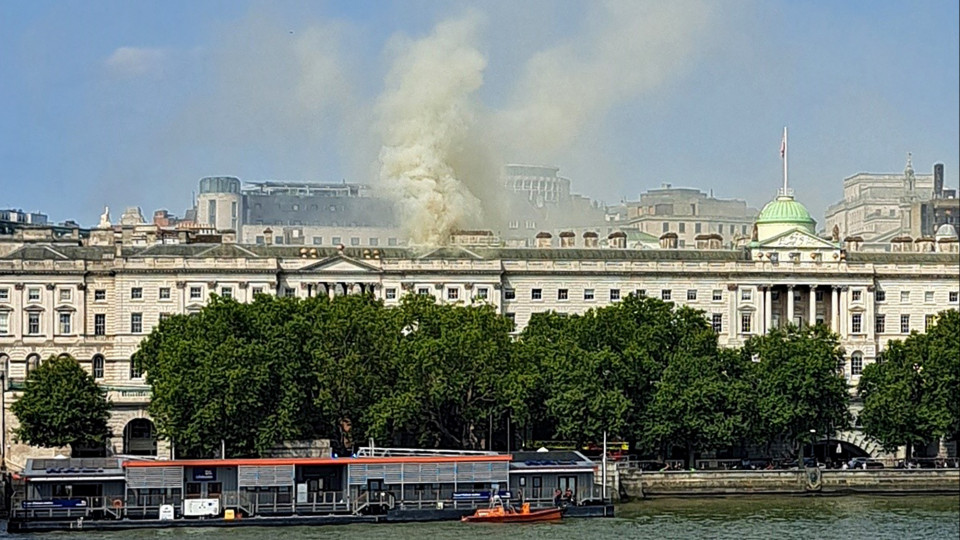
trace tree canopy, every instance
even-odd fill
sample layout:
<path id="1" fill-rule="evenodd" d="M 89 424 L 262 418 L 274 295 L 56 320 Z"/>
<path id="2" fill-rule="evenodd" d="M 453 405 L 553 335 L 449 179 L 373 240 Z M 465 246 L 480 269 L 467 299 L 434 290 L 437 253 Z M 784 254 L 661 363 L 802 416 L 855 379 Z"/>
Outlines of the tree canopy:
<path id="1" fill-rule="evenodd" d="M 35 446 L 46 447 L 71 446 L 73 451 L 83 448 L 104 447 L 110 436 L 108 422 L 111 404 L 106 397 L 106 393 L 73 357 L 65 356 L 52 356 L 28 374 L 22 396 L 10 407 L 20 423 L 13 433 L 19 440 Z"/>
<path id="2" fill-rule="evenodd" d="M 863 408 L 859 416 L 864 432 L 890 452 L 900 446 L 906 446 L 908 460 L 912 455 L 912 448 L 940 436 L 956 436 L 958 429 L 958 409 L 960 378 L 960 317 L 955 309 L 940 314 L 935 325 L 924 334 L 914 333 L 902 341 L 892 340 L 883 354 L 883 361 L 865 367 L 858 386 L 858 393 L 863 402 Z"/>

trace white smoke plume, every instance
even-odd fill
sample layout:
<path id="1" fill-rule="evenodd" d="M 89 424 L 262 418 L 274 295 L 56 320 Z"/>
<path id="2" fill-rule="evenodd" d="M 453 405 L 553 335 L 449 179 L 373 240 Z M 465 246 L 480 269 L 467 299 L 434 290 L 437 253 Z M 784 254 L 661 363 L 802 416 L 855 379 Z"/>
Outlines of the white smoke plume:
<path id="1" fill-rule="evenodd" d="M 486 59 L 473 45 L 479 27 L 479 16 L 471 13 L 463 18 L 439 23 L 431 34 L 421 39 L 404 43 L 386 79 L 386 89 L 378 104 L 383 144 L 379 156 L 381 180 L 385 191 L 396 201 L 399 217 L 411 245 L 437 245 L 445 243 L 453 229 L 477 224 L 480 219 L 480 202 L 465 185 L 455 164 L 462 149 L 467 143 L 476 112 L 475 91 L 482 85 Z"/>

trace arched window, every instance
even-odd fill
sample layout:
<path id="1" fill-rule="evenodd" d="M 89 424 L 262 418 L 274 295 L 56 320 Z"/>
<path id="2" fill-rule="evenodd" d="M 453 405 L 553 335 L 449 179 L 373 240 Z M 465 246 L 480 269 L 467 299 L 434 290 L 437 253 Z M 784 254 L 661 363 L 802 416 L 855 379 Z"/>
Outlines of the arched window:
<path id="1" fill-rule="evenodd" d="M 859 351 L 855 351 L 851 356 L 851 374 L 855 376 L 860 375 L 863 369 L 863 354 Z"/>
<path id="2" fill-rule="evenodd" d="M 104 368 L 105 360 L 103 356 L 98 354 L 93 357 L 92 362 L 92 367 L 93 375 L 95 379 L 102 379 L 104 376 Z"/>
<path id="3" fill-rule="evenodd" d="M 39 366 L 40 362 L 40 355 L 34 353 L 27 356 L 26 361 L 26 375 L 29 376 L 29 374 Z"/>
<path id="4" fill-rule="evenodd" d="M 69 353 L 63 352 L 58 355 L 58 359 L 64 359 L 71 358 L 71 356 Z"/>

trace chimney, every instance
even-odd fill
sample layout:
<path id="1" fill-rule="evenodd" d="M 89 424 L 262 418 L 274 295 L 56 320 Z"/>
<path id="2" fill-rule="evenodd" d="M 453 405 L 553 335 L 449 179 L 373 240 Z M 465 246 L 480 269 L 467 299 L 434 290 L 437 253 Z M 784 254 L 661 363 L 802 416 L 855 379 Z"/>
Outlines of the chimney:
<path id="1" fill-rule="evenodd" d="M 116 241 L 115 246 L 115 256 L 118 257 L 122 257 L 122 252 L 123 242 L 121 241 Z"/>
<path id="2" fill-rule="evenodd" d="M 272 229 L 268 227 L 263 232 L 264 237 L 264 241 L 266 245 L 272 245 L 273 241 L 273 233 Z"/>
<path id="3" fill-rule="evenodd" d="M 221 232 L 221 242 L 224 244 L 237 244 L 237 232 L 234 230 L 225 230 Z"/>
<path id="4" fill-rule="evenodd" d="M 939 199 L 943 197 L 944 167 L 943 163 L 938 163 L 934 165 L 934 192 L 933 194 L 935 199 Z"/>
<path id="5" fill-rule="evenodd" d="M 678 235 L 673 232 L 669 232 L 662 234 L 659 240 L 661 250 L 662 249 L 677 249 L 678 241 Z"/>
<path id="6" fill-rule="evenodd" d="M 583 234 L 584 243 L 584 247 L 589 248 L 598 248 L 598 234 L 592 231 L 588 231 Z"/>
<path id="7" fill-rule="evenodd" d="M 709 247 L 710 235 L 704 234 L 695 236 L 696 250 L 703 250 L 710 249 Z"/>
<path id="8" fill-rule="evenodd" d="M 564 231 L 559 234 L 560 240 L 560 248 L 568 248 L 575 247 L 575 234 L 570 231 Z"/>
<path id="9" fill-rule="evenodd" d="M 926 252 L 931 252 L 935 251 L 935 242 L 934 238 L 930 237 L 918 237 L 915 242 L 916 251 L 921 253 Z"/>
<path id="10" fill-rule="evenodd" d="M 850 252 L 860 251 L 861 243 L 863 242 L 863 238 L 859 236 L 849 236 L 844 239 L 844 250 Z"/>
<path id="11" fill-rule="evenodd" d="M 913 243 L 913 239 L 909 236 L 900 236 L 891 240 L 892 248 L 892 252 L 908 252 L 912 251 Z"/>
<path id="12" fill-rule="evenodd" d="M 552 247 L 552 235 L 548 232 L 541 232 L 536 235 L 536 248 L 548 248 Z"/>
<path id="13" fill-rule="evenodd" d="M 608 236 L 608 243 L 609 247 L 617 249 L 626 249 L 626 234 L 621 231 L 615 231 Z"/>

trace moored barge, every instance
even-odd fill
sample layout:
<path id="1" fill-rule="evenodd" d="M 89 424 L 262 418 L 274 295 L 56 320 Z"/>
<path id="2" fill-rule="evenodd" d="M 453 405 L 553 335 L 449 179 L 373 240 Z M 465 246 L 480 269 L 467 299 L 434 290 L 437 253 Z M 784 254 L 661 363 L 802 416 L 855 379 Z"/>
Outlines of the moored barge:
<path id="1" fill-rule="evenodd" d="M 553 493 L 558 489 L 575 493 L 573 499 L 565 501 L 567 517 L 613 516 L 613 506 L 599 499 L 600 487 L 593 483 L 601 476 L 595 464 L 577 452 L 560 452 L 500 454 L 488 452 L 436 451 L 379 448 L 348 458 L 290 458 L 154 460 L 113 458 L 29 459 L 24 470 L 15 475 L 8 530 L 14 532 L 81 529 L 90 530 L 210 526 L 263 526 L 457 520 L 487 506 L 492 498 L 527 504 L 535 510 L 556 505 Z"/>

